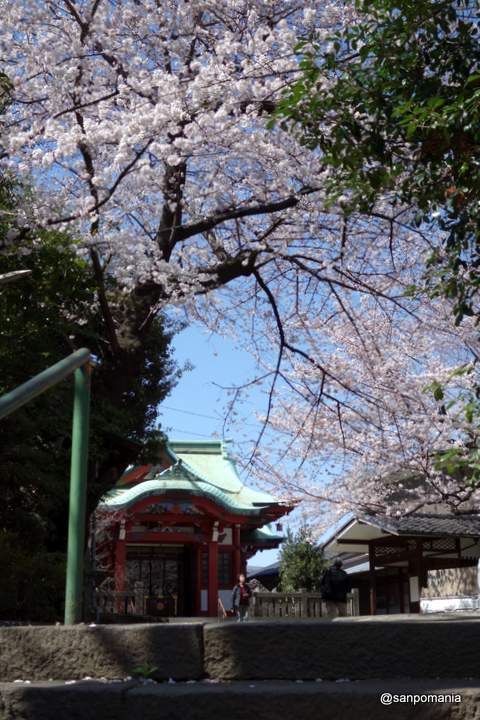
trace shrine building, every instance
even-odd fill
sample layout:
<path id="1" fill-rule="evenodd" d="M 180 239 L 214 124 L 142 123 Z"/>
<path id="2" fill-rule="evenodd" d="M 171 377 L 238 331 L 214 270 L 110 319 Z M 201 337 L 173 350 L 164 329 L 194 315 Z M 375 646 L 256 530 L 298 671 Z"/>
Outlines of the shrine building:
<path id="1" fill-rule="evenodd" d="M 454 515 L 445 511 L 433 513 L 416 512 L 408 516 L 399 517 L 365 513 L 347 516 L 324 534 L 320 541 L 326 559 L 342 558 L 344 570 L 350 575 L 353 588 L 358 588 L 360 614 L 386 614 L 468 610 L 478 610 L 480 606 L 479 581 L 480 537 L 480 515 L 475 512 Z"/>
<path id="2" fill-rule="evenodd" d="M 240 572 L 245 572 L 247 560 L 260 550 L 277 548 L 284 538 L 278 519 L 292 510 L 294 506 L 279 501 L 268 494 L 245 486 L 240 479 L 234 462 L 222 441 L 192 442 L 171 442 L 160 451 L 158 463 L 128 468 L 115 487 L 102 498 L 95 514 L 95 563 L 97 572 L 103 576 L 102 587 L 110 586 L 117 594 L 130 592 L 143 597 L 142 608 L 136 607 L 137 614 L 187 616 L 217 616 L 219 599 L 226 608 L 230 607 L 232 589 Z"/>

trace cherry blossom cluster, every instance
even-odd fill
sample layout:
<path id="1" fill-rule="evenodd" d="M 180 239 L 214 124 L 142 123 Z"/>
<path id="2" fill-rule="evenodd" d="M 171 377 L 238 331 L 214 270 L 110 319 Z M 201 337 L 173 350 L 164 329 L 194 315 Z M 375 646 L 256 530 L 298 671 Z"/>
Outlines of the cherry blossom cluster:
<path id="1" fill-rule="evenodd" d="M 291 323 L 309 344 L 309 358 L 291 354 L 285 364 L 284 378 L 269 419 L 270 429 L 266 443 L 255 453 L 253 461 L 258 476 L 286 498 L 303 500 L 303 510 L 319 531 L 331 521 L 331 511 L 340 516 L 351 511 L 403 514 L 414 512 L 477 512 L 480 504 L 478 481 L 473 480 L 472 466 L 478 463 L 478 362 L 480 350 L 477 326 L 469 321 L 456 328 L 453 323 L 451 309 L 446 303 L 419 303 L 409 311 L 386 312 L 379 301 L 369 298 L 353 299 L 346 313 L 309 319 L 304 323 L 297 317 Z M 464 408 L 473 402 L 477 409 L 469 414 Z"/>
<path id="2" fill-rule="evenodd" d="M 165 289 L 169 300 L 199 291 L 215 271 L 222 250 L 229 255 L 238 251 L 238 223 L 246 249 L 263 249 L 259 236 L 264 228 L 262 207 L 280 201 L 293 202 L 304 193 L 322 189 L 320 162 L 284 133 L 265 130 L 268 114 L 288 80 L 298 71 L 294 50 L 297 34 L 315 30 L 325 32 L 341 19 L 344 10 L 331 1 L 326 3 L 258 0 L 126 0 L 118 3 L 111 0 L 60 0 L 20 0 L 16 3 L 2 2 L 1 69 L 13 83 L 13 101 L 3 119 L 2 143 L 11 169 L 31 178 L 36 194 L 21 222 L 77 230 L 86 248 L 93 244 L 104 258 L 111 258 L 110 269 L 127 287 L 139 282 L 153 282 Z"/>

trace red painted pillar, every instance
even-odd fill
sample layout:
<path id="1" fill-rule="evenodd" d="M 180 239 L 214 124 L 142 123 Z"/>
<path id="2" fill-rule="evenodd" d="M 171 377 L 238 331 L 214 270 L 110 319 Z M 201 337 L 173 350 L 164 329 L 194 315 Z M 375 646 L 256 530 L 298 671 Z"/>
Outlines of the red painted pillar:
<path id="1" fill-rule="evenodd" d="M 234 550 L 233 561 L 233 578 L 235 585 L 238 580 L 238 575 L 242 572 L 241 561 L 240 531 L 240 525 L 234 525 L 233 530 L 233 546 Z"/>
<path id="2" fill-rule="evenodd" d="M 202 569 L 202 546 L 199 544 L 194 547 L 195 583 L 195 613 L 197 616 L 201 614 L 201 591 Z"/>
<path id="3" fill-rule="evenodd" d="M 126 552 L 126 534 L 124 521 L 121 521 L 119 528 L 119 533 L 115 548 L 115 592 L 123 592 L 125 588 Z M 122 614 L 125 612 L 125 605 L 124 600 L 120 599 L 115 602 L 115 611 Z"/>
<path id="4" fill-rule="evenodd" d="M 218 542 L 213 540 L 209 542 L 208 559 L 208 615 L 212 617 L 216 617 L 218 612 Z"/>

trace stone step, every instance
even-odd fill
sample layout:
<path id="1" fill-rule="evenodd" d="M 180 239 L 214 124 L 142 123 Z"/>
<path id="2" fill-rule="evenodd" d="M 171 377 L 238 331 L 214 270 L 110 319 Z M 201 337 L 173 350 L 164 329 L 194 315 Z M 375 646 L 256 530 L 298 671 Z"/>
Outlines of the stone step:
<path id="1" fill-rule="evenodd" d="M 151 684 L 82 681 L 72 684 L 57 682 L 23 684 L 15 683 L 0 683 L 0 720 L 252 720 L 351 720 L 356 717 L 374 720 L 477 720 L 480 716 L 480 683 L 452 679 L 440 681 L 407 680 L 340 682 L 293 682 L 281 681 L 214 683 L 203 681 L 195 683 Z M 398 696 L 406 701 L 384 706 L 380 699 L 383 692 Z M 430 697 L 434 694 L 441 697 L 436 702 Z"/>
<path id="2" fill-rule="evenodd" d="M 11 681 L 20 678 L 32 680 L 48 680 L 55 677 L 64 680 L 77 680 L 87 676 L 95 677 L 120 678 L 133 674 L 136 667 L 143 666 L 147 672 L 153 668 L 156 679 L 176 678 L 181 679 L 200 678 L 204 676 L 203 653 L 203 624 L 177 625 L 162 624 L 148 625 L 112 626 L 41 626 L 0 628 L 0 680 Z"/>
<path id="3" fill-rule="evenodd" d="M 206 675 L 226 680 L 267 679 L 314 679 L 318 677 L 329 679 L 348 678 L 352 680 L 375 678 L 413 678 L 480 677 L 480 667 L 478 663 L 480 643 L 480 620 L 444 620 L 440 618 L 436 621 L 368 621 L 360 623 L 351 621 L 334 622 L 264 623 L 210 625 L 204 628 L 204 666 Z"/>
<path id="4" fill-rule="evenodd" d="M 480 645 L 480 620 L 437 621 L 349 622 L 228 623 L 215 625 L 187 624 L 136 625 L 130 626 L 16 627 L 0 628 L 0 681 L 13 681 L 20 678 L 35 681 L 55 678 L 79 680 L 86 676 L 97 678 L 123 678 L 134 674 L 136 668 L 143 667 L 146 674 L 157 680 L 199 680 L 206 677 L 232 681 L 253 680 L 312 680 L 318 677 L 328 680 L 343 678 L 358 680 L 373 678 L 439 678 L 480 676 L 478 657 Z"/>

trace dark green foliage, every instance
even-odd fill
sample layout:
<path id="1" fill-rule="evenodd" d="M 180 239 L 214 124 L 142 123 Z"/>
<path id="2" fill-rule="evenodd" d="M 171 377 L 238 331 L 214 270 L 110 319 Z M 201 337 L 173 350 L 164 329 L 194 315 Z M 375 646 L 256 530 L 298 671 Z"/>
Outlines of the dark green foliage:
<path id="1" fill-rule="evenodd" d="M 282 547 L 280 557 L 280 582 L 281 590 L 289 592 L 304 589 L 308 591 L 319 590 L 321 576 L 326 566 L 320 548 L 313 542 L 308 528 L 303 527 L 295 535 L 289 530 L 286 541 Z"/>
<path id="2" fill-rule="evenodd" d="M 77 256 L 70 238 L 58 233 L 43 233 L 34 239 L 22 239 L 22 253 L 10 246 L 0 256 L 0 274 L 21 269 L 31 269 L 31 276 L 3 286 L 0 291 L 0 394 L 10 390 L 80 347 L 89 347 L 96 361 L 92 375 L 92 399 L 88 507 L 90 511 L 128 464 L 134 461 L 143 447 L 151 448 L 162 435 L 155 427 L 157 405 L 165 398 L 178 376 L 169 346 L 175 329 L 159 314 L 141 342 L 132 343 L 115 356 L 110 352 L 97 299 L 98 287 L 89 264 Z M 70 378 L 0 422 L 0 469 L 2 480 L 0 511 L 0 574 L 2 578 L 0 597 L 0 619 L 50 620 L 61 613 L 64 587 L 64 555 L 66 544 L 73 383 Z M 130 300 L 108 278 L 106 286 L 111 307 L 123 315 Z M 9 188 L 8 201 L 13 196 Z M 8 230 L 5 222 L 3 236 Z"/>
<path id="3" fill-rule="evenodd" d="M 0 620 L 16 621 L 26 619 L 33 622 L 50 622 L 61 619 L 63 613 L 63 596 L 65 588 L 65 555 L 61 553 L 47 552 L 42 545 L 27 548 L 25 535 L 0 532 L 0 571 L 2 580 L 0 584 Z"/>
<path id="4" fill-rule="evenodd" d="M 377 199 L 386 195 L 395 206 L 417 208 L 413 224 L 420 228 L 440 228 L 446 240 L 429 256 L 422 288 L 411 288 L 412 293 L 425 288 L 432 295 L 442 295 L 454 299 L 457 323 L 466 315 L 478 315 L 478 297 L 480 289 L 480 254 L 478 236 L 480 213 L 480 14 L 475 0 L 358 0 L 359 21 L 332 36 L 329 50 L 314 38 L 304 38 L 297 47 L 303 77 L 286 93 L 284 101 L 277 110 L 275 120 L 299 135 L 302 142 L 321 151 L 326 167 L 333 168 L 329 190 L 332 205 L 341 197 L 345 212 L 370 212 Z"/>
<path id="5" fill-rule="evenodd" d="M 121 291 L 93 252 L 82 259 L 78 256 L 75 239 L 57 232 L 11 231 L 19 198 L 25 205 L 30 191 L 15 178 L 0 173 L 0 275 L 23 269 L 31 270 L 30 276 L 0 286 L 0 395 L 11 390 L 80 347 L 89 347 L 95 360 L 92 376 L 92 396 L 87 508 L 90 512 L 130 462 L 154 453 L 163 434 L 155 428 L 158 404 L 166 397 L 180 375 L 172 358 L 171 341 L 178 327 L 146 305 L 141 293 Z M 68 379 L 2 421 L 0 425 L 0 473 L 1 477 L 0 514 L 0 619 L 51 620 L 61 617 L 64 591 L 72 412 L 72 379 Z M 0 73 L 0 114 L 10 100 L 11 85 L 7 77 Z"/>

